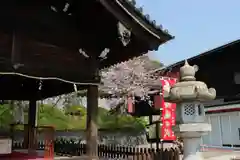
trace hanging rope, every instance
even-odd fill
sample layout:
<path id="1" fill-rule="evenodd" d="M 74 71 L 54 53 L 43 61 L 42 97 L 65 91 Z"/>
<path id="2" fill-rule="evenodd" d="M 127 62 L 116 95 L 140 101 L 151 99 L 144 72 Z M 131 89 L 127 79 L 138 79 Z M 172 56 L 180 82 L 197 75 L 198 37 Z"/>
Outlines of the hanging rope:
<path id="1" fill-rule="evenodd" d="M 55 77 L 42 77 L 32 76 L 20 73 L 14 72 L 0 72 L 0 75 L 16 75 L 28 78 L 40 80 L 56 80 L 61 81 L 67 83 L 78 85 L 99 85 L 99 83 L 84 83 L 73 81 L 66 80 L 61 78 Z"/>

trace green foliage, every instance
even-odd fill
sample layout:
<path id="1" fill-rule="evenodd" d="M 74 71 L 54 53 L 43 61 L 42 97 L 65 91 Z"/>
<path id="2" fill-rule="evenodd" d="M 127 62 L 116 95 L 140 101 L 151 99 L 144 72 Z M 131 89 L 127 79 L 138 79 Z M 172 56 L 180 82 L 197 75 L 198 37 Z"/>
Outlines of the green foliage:
<path id="1" fill-rule="evenodd" d="M 39 125 L 42 126 L 48 125 L 53 126 L 56 128 L 60 129 L 69 128 L 69 123 L 68 125 L 69 119 L 63 112 L 62 112 L 58 109 L 49 105 L 41 105 L 39 109 L 38 122 Z"/>
<path id="2" fill-rule="evenodd" d="M 43 105 L 39 108 L 38 125 L 41 126 L 48 125 L 53 126 L 58 130 L 62 130 L 67 129 L 65 130 L 78 129 L 84 129 L 85 127 L 85 118 L 78 116 L 77 117 L 70 115 L 66 114 L 64 111 L 59 109 L 59 108 L 51 106 L 52 105 Z M 78 108 L 77 106 L 76 108 Z"/>
<path id="3" fill-rule="evenodd" d="M 146 122 L 141 118 L 136 118 L 129 115 L 127 115 L 111 114 L 106 110 L 105 112 L 104 109 L 100 109 L 100 111 L 101 111 L 99 115 L 100 115 L 98 121 L 99 127 L 102 129 L 111 129 L 115 130 L 116 129 L 127 128 L 136 130 L 140 130 L 144 129 L 145 125 Z"/>
<path id="4" fill-rule="evenodd" d="M 86 123 L 86 118 L 87 114 L 86 112 L 86 108 L 82 106 L 74 106 L 64 107 L 64 109 L 60 109 L 56 107 L 51 106 L 53 105 L 39 104 L 38 119 L 38 125 L 41 126 L 53 126 L 58 130 L 68 130 L 85 129 Z M 136 130 L 140 130 L 144 128 L 145 127 L 145 123 L 143 119 L 139 118 L 135 118 L 129 115 L 110 114 L 109 111 L 101 107 L 99 107 L 98 114 L 98 121 L 99 129 L 113 129 L 130 128 Z M 12 123 L 13 117 L 12 110 L 9 104 L 3 104 L 5 105 L 0 105 L 0 127 L 8 128 L 10 123 Z M 28 116 L 26 112 L 24 118 L 26 124 L 28 122 L 27 118 Z M 22 126 L 18 126 L 19 130 L 24 128 Z M 79 113 L 77 114 L 69 114 L 71 113 Z"/>
<path id="5" fill-rule="evenodd" d="M 69 115 L 84 116 L 86 115 L 86 109 L 82 106 L 72 105 L 74 106 L 64 107 L 65 114 Z"/>
<path id="6" fill-rule="evenodd" d="M 160 68 L 164 66 L 165 65 L 157 60 L 151 60 L 151 62 L 152 62 L 155 67 L 156 65 L 156 68 Z"/>
<path id="7" fill-rule="evenodd" d="M 11 125 L 13 118 L 12 110 L 9 104 L 3 104 L 5 105 L 0 105 L 0 127 L 4 128 L 8 128 L 9 126 L 10 123 Z"/>

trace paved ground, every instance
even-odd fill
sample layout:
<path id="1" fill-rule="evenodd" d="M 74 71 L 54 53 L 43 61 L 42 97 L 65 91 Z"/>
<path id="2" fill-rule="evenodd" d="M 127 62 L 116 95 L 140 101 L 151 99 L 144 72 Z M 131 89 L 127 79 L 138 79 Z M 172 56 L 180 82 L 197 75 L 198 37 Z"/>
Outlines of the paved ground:
<path id="1" fill-rule="evenodd" d="M 232 152 L 228 153 L 230 152 L 226 152 L 220 153 L 222 152 L 215 152 L 217 153 L 212 153 L 214 154 L 210 157 L 206 156 L 206 158 L 204 159 L 209 160 L 230 160 L 234 158 L 240 158 L 240 153 L 238 152 Z"/>
<path id="2" fill-rule="evenodd" d="M 240 152 L 232 151 L 208 151 L 204 152 L 201 152 L 197 153 L 202 155 L 200 156 L 202 156 L 204 160 L 232 160 L 232 158 L 240 158 Z M 240 160 L 240 159 L 236 159 L 236 160 Z"/>

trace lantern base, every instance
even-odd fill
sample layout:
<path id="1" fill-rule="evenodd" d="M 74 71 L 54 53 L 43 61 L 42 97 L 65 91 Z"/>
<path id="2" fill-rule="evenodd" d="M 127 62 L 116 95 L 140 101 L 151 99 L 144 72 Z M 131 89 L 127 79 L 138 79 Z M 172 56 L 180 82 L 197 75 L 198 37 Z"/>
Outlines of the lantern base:
<path id="1" fill-rule="evenodd" d="M 211 131 L 211 125 L 207 123 L 191 123 L 187 124 L 181 124 L 173 127 L 173 129 L 176 135 L 181 137 L 183 138 L 184 154 L 183 160 L 203 160 L 203 159 L 200 154 L 198 154 L 200 147 L 201 137 Z"/>
<path id="2" fill-rule="evenodd" d="M 183 137 L 183 141 L 184 155 L 183 160 L 202 160 L 201 155 L 198 154 L 199 150 L 199 149 L 201 138 L 200 134 L 198 137 Z"/>
<path id="3" fill-rule="evenodd" d="M 197 137 L 209 132 L 210 130 L 211 132 L 211 124 L 205 123 L 190 123 L 188 124 L 181 124 L 174 126 L 173 125 L 173 130 L 176 134 L 180 134 L 180 136 L 185 137 L 193 137 L 197 136 Z"/>

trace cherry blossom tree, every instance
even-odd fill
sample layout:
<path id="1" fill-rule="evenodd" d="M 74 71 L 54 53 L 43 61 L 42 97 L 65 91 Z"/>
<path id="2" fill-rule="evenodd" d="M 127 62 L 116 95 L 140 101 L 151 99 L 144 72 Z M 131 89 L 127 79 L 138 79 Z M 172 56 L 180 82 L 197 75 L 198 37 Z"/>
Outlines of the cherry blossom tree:
<path id="1" fill-rule="evenodd" d="M 102 84 L 100 87 L 101 92 L 108 93 L 114 96 L 119 97 L 120 97 L 129 93 L 130 92 L 134 92 L 136 95 L 141 96 L 145 95 L 149 90 L 149 86 L 152 84 L 156 84 L 158 79 L 158 76 L 153 75 L 150 71 L 152 71 L 157 66 L 146 56 L 141 56 L 125 62 L 116 65 L 111 67 L 108 69 L 101 72 L 102 80 Z"/>
<path id="2" fill-rule="evenodd" d="M 119 108 L 123 105 L 125 101 L 125 97 L 129 94 L 133 94 L 140 97 L 144 99 L 149 92 L 151 88 L 155 85 L 160 87 L 159 76 L 152 74 L 152 71 L 159 68 L 164 65 L 159 62 L 150 60 L 147 55 L 142 55 L 144 56 L 137 57 L 128 61 L 117 64 L 109 68 L 104 69 L 100 71 L 101 79 L 101 84 L 99 87 L 99 94 L 100 98 L 105 97 L 108 104 L 111 108 Z M 78 91 L 76 96 L 76 92 L 59 97 L 56 99 L 64 99 L 64 105 L 68 105 L 65 103 L 71 103 L 76 102 L 76 97 L 78 102 L 80 96 L 86 96 L 86 91 Z M 58 102 L 56 100 L 56 105 Z"/>
<path id="3" fill-rule="evenodd" d="M 151 71 L 157 68 L 162 67 L 162 64 L 151 61 L 148 57 L 149 56 L 144 55 L 144 56 L 137 57 L 131 60 L 118 64 L 107 69 L 102 71 L 101 73 L 102 79 L 102 85 L 99 87 L 100 91 L 106 95 L 108 94 L 115 98 L 110 99 L 110 106 L 113 107 L 119 106 L 119 104 L 123 104 L 125 99 L 124 97 L 129 94 L 133 94 L 140 97 L 144 100 L 146 98 L 153 85 L 159 85 L 160 87 L 159 76 L 154 75 Z"/>

